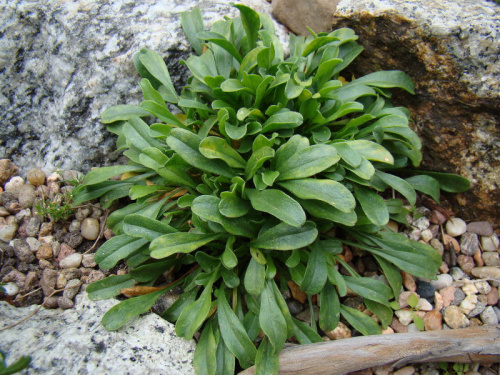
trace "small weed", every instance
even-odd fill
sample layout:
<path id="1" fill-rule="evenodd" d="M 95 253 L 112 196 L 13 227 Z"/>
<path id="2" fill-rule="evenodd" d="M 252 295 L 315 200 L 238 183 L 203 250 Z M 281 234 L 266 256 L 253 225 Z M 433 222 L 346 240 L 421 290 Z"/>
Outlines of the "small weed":
<path id="1" fill-rule="evenodd" d="M 73 215 L 75 211 L 72 207 L 73 199 L 73 195 L 69 192 L 65 192 L 64 194 L 60 193 L 56 194 L 52 199 L 45 197 L 43 197 L 41 201 L 34 206 L 37 214 L 43 217 L 48 217 L 52 221 L 57 222 L 62 220 L 66 220 Z"/>
<path id="2" fill-rule="evenodd" d="M 0 375 L 7 375 L 14 374 L 28 367 L 31 361 L 30 357 L 23 356 L 14 363 L 9 366 L 7 366 L 5 359 L 6 355 L 4 352 L 0 351 Z"/>

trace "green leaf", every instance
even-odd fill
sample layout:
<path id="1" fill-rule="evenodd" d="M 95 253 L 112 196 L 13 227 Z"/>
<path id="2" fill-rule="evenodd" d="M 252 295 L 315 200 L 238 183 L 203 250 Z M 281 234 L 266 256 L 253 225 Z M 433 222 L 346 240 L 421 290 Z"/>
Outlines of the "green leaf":
<path id="1" fill-rule="evenodd" d="M 291 129 L 295 128 L 299 126 L 303 123 L 303 117 L 300 113 L 291 111 L 287 111 L 274 114 L 268 118 L 268 120 L 263 124 L 262 133 L 265 133 L 282 129 Z"/>
<path id="2" fill-rule="evenodd" d="M 179 232 L 175 233 L 170 233 L 157 238 L 151 242 L 150 249 L 152 258 L 159 259 L 164 258 L 177 253 L 189 253 L 199 248 L 204 245 L 213 241 L 221 237 L 221 234 L 206 234 L 183 232 Z"/>
<path id="3" fill-rule="evenodd" d="M 364 212 L 370 221 L 375 225 L 380 225 L 382 226 L 387 224 L 389 220 L 389 215 L 387 207 L 383 198 L 378 195 L 377 193 L 370 189 L 356 184 L 354 187 L 354 194 Z"/>
<path id="4" fill-rule="evenodd" d="M 347 287 L 343 276 L 332 266 L 331 266 L 329 267 L 328 268 L 328 278 L 329 282 L 337 286 L 339 295 L 343 298 L 347 293 Z"/>
<path id="5" fill-rule="evenodd" d="M 408 297 L 408 301 L 407 299 L 408 304 L 411 308 L 415 308 L 417 305 L 419 301 L 419 299 L 415 293 L 413 293 Z"/>
<path id="6" fill-rule="evenodd" d="M 258 32 L 260 28 L 260 19 L 258 13 L 252 9 L 244 5 L 240 4 L 233 4 L 240 12 L 241 21 L 243 25 L 247 38 L 248 50 L 255 48 L 258 37 Z"/>
<path id="7" fill-rule="evenodd" d="M 254 345 L 248 336 L 244 327 L 227 302 L 224 290 L 220 289 L 218 295 L 218 308 L 217 312 L 220 331 L 225 343 L 228 348 L 238 359 L 242 367 L 245 368 L 249 367 L 253 364 L 257 351 Z"/>
<path id="8" fill-rule="evenodd" d="M 323 252 L 320 246 L 315 246 L 314 243 L 311 247 L 311 251 L 304 276 L 300 285 L 301 290 L 310 295 L 318 294 L 323 288 L 327 280 L 327 263 Z"/>
<path id="9" fill-rule="evenodd" d="M 153 219 L 146 217 L 142 215 L 133 214 L 125 217 L 122 228 L 125 234 L 129 236 L 147 239 L 148 241 L 152 241 L 161 236 L 165 234 L 173 233 L 177 231 L 169 225 L 158 220 Z"/>
<path id="10" fill-rule="evenodd" d="M 212 292 L 213 276 L 212 276 L 202 293 L 198 299 L 188 304 L 182 311 L 175 325 L 175 331 L 178 336 L 188 339 L 192 338 L 194 334 L 201 326 L 209 314 L 211 306 L 211 296 Z"/>
<path id="11" fill-rule="evenodd" d="M 98 250 L 95 255 L 95 260 L 102 269 L 109 269 L 115 266 L 117 262 L 128 257 L 137 251 L 147 243 L 150 241 L 142 238 L 137 238 L 126 235 L 118 235 L 105 242 Z"/>
<path id="12" fill-rule="evenodd" d="M 200 148 L 201 138 L 197 135 L 187 130 L 179 128 L 174 128 L 167 139 L 168 145 L 183 159 L 188 163 L 202 170 L 230 178 L 234 177 L 234 174 L 228 166 L 223 161 L 219 160 L 209 159 L 202 155 L 199 149 Z"/>
<path id="13" fill-rule="evenodd" d="M 417 175 L 405 179 L 414 189 L 419 191 L 430 196 L 438 203 L 440 199 L 440 186 L 439 182 L 430 176 L 424 175 Z"/>
<path id="14" fill-rule="evenodd" d="M 230 351 L 225 344 L 223 338 L 219 335 L 219 340 L 217 348 L 216 357 L 216 361 L 217 365 L 216 374 L 219 375 L 233 375 L 235 372 L 235 357 Z"/>
<path id="15" fill-rule="evenodd" d="M 303 148 L 299 150 L 288 158 L 277 163 L 275 170 L 280 173 L 277 180 L 280 181 L 292 179 L 297 179 L 309 177 L 321 172 L 335 164 L 340 158 L 333 146 L 320 144 Z"/>
<path id="16" fill-rule="evenodd" d="M 135 185 L 130 188 L 129 195 L 130 199 L 135 200 L 152 194 L 160 190 L 164 190 L 165 188 L 164 186 L 152 185 L 149 186 L 145 185 Z"/>
<path id="17" fill-rule="evenodd" d="M 177 103 L 178 99 L 175 89 L 173 85 L 166 65 L 162 57 L 157 53 L 153 51 L 145 49 L 142 49 L 139 54 L 139 60 L 148 71 L 150 73 L 159 81 L 160 81 L 165 88 L 166 101 L 173 103 Z"/>
<path id="18" fill-rule="evenodd" d="M 278 184 L 283 187 L 299 198 L 304 199 L 314 199 L 322 201 L 345 213 L 351 212 L 355 207 L 356 203 L 354 198 L 350 191 L 341 183 L 331 180 L 324 180 L 309 178 L 305 178 L 303 179 L 283 181 Z"/>
<path id="19" fill-rule="evenodd" d="M 381 268 L 383 273 L 388 281 L 391 288 L 396 299 L 398 298 L 401 291 L 402 285 L 402 277 L 400 271 L 392 264 L 383 258 L 375 255 L 375 258 L 379 264 Z"/>
<path id="20" fill-rule="evenodd" d="M 401 88 L 412 94 L 414 94 L 415 87 L 411 78 L 403 72 L 394 70 L 392 71 L 381 71 L 369 74 L 363 77 L 357 79 L 350 84 L 357 84 L 362 83 L 369 86 L 373 86 L 383 88 L 395 88 L 393 87 Z"/>
<path id="21" fill-rule="evenodd" d="M 350 142 L 340 142 L 338 143 L 333 143 L 332 145 L 337 151 L 340 155 L 344 161 L 354 168 L 359 166 L 361 164 L 362 160 L 360 153 L 349 146 Z"/>
<path id="22" fill-rule="evenodd" d="M 305 213 L 299 203 L 282 191 L 275 189 L 268 189 L 261 191 L 254 189 L 246 189 L 245 192 L 250 200 L 252 206 L 255 210 L 269 213 L 291 226 L 300 227 L 305 223 L 306 218 Z"/>
<path id="23" fill-rule="evenodd" d="M 275 282 L 271 280 L 267 280 L 264 288 L 262 291 L 260 301 L 261 306 L 259 314 L 259 323 L 261 328 L 269 339 L 270 342 L 274 349 L 274 354 L 279 354 L 285 343 L 287 334 L 287 328 L 285 319 L 275 299 L 272 283 Z"/>
<path id="24" fill-rule="evenodd" d="M 426 175 L 432 177 L 438 181 L 442 190 L 452 193 L 458 193 L 467 191 L 470 187 L 470 181 L 465 178 L 455 174 L 450 173 L 434 172 L 417 170 L 419 171 L 409 170 L 411 172 Z"/>
<path id="25" fill-rule="evenodd" d="M 6 357 L 5 353 L 4 353 L 0 351 L 0 375 L 9 375 L 17 373 L 25 369 L 30 365 L 31 361 L 31 357 L 27 356 L 21 356 L 17 361 L 13 363 L 8 366 L 5 363 L 5 357 Z"/>
<path id="26" fill-rule="evenodd" d="M 325 45 L 334 41 L 340 40 L 336 37 L 328 36 L 320 36 L 322 37 L 317 37 L 312 40 L 305 48 L 302 54 L 303 57 L 306 57 L 313 52 L 317 50 L 321 47 Z"/>
<path id="27" fill-rule="evenodd" d="M 177 300 L 168 308 L 162 313 L 161 317 L 166 320 L 170 322 L 175 322 L 179 317 L 181 313 L 185 308 L 187 306 L 195 300 L 198 293 L 200 286 L 192 289 L 181 294 Z"/>
<path id="28" fill-rule="evenodd" d="M 127 288 L 133 286 L 136 282 L 132 278 L 130 274 L 122 275 L 109 277 L 95 282 L 87 286 L 86 291 L 90 300 L 98 300 L 111 298 L 121 294 L 121 289 Z"/>
<path id="29" fill-rule="evenodd" d="M 301 248 L 309 245 L 317 238 L 318 232 L 314 223 L 308 220 L 302 227 L 291 226 L 285 223 L 281 223 L 271 228 L 262 234 L 254 241 L 250 243 L 251 246 L 263 249 L 278 250 L 292 250 Z"/>
<path id="30" fill-rule="evenodd" d="M 256 357 L 255 362 L 255 374 L 277 374 L 279 366 L 278 352 L 275 351 L 269 341 L 268 337 L 264 337 L 259 346 Z"/>
<path id="31" fill-rule="evenodd" d="M 342 315 L 353 327 L 364 335 L 374 335 L 381 334 L 381 330 L 377 323 L 370 317 L 362 312 L 350 307 L 341 304 L 340 309 Z"/>
<path id="32" fill-rule="evenodd" d="M 306 324 L 292 317 L 294 325 L 294 334 L 296 338 L 299 343 L 304 345 L 309 344 L 322 342 L 321 336 L 310 327 Z"/>
<path id="33" fill-rule="evenodd" d="M 266 279 L 265 278 L 265 273 L 266 273 L 264 265 L 260 264 L 252 257 L 248 265 L 244 278 L 244 283 L 245 289 L 249 294 L 254 295 L 259 295 L 264 288 Z"/>
<path id="34" fill-rule="evenodd" d="M 394 160 L 392 154 L 384 147 L 374 142 L 366 140 L 354 140 L 348 142 L 348 145 L 354 150 L 367 159 L 370 160 L 378 161 L 383 163 L 394 164 Z"/>
<path id="35" fill-rule="evenodd" d="M 218 33 L 214 32 L 202 32 L 198 34 L 198 39 L 206 40 L 219 46 L 229 53 L 233 57 L 240 63 L 242 62 L 242 58 L 237 49 L 233 44 L 222 35 Z"/>
<path id="36" fill-rule="evenodd" d="M 344 276 L 344 279 L 348 288 L 362 297 L 379 303 L 388 307 L 390 307 L 389 301 L 393 296 L 392 289 L 385 285 L 382 281 L 370 278 L 364 277 L 358 277 Z"/>
<path id="37" fill-rule="evenodd" d="M 197 55 L 201 55 L 203 51 L 202 45 L 200 41 L 197 37 L 198 33 L 204 31 L 204 28 L 202 14 L 200 8 L 196 7 L 189 12 L 182 12 L 180 15 L 181 21 L 181 25 L 191 45 L 195 51 Z"/>
<path id="38" fill-rule="evenodd" d="M 287 327 L 287 336 L 288 338 L 292 337 L 294 333 L 294 329 L 292 317 L 290 311 L 286 302 L 276 284 L 274 281 L 271 281 L 275 299 L 278 306 L 285 319 Z"/>
<path id="39" fill-rule="evenodd" d="M 194 353 L 193 365 L 195 369 L 197 375 L 216 375 L 216 355 L 217 345 L 211 324 L 206 324 L 206 325 L 202 332 Z"/>
<path id="40" fill-rule="evenodd" d="M 93 185 L 106 181 L 115 176 L 121 175 L 128 172 L 141 172 L 145 171 L 145 168 L 141 166 L 125 165 L 119 166 L 103 167 L 90 171 L 85 177 L 80 186 L 84 186 Z"/>
<path id="41" fill-rule="evenodd" d="M 247 163 L 245 170 L 245 179 L 248 180 L 254 176 L 257 171 L 261 168 L 266 161 L 272 158 L 275 154 L 274 150 L 270 147 L 264 146 L 253 152 Z"/>
<path id="42" fill-rule="evenodd" d="M 323 288 L 320 293 L 320 303 L 319 320 L 319 324 L 320 328 L 324 331 L 329 331 L 335 329 L 340 319 L 340 304 L 338 295 L 334 286 L 330 282 L 326 282 Z"/>
<path id="43" fill-rule="evenodd" d="M 148 311 L 153 305 L 159 297 L 166 293 L 180 283 L 181 281 L 174 283 L 163 289 L 144 295 L 128 299 L 119 303 L 111 308 L 103 317 L 101 322 L 105 329 L 109 331 L 117 330 L 120 328 L 133 318 Z"/>
<path id="44" fill-rule="evenodd" d="M 340 224 L 348 226 L 353 226 L 356 224 L 357 218 L 355 211 L 351 211 L 347 213 L 341 211 L 324 202 L 316 200 L 299 200 L 298 201 L 306 211 L 310 213 L 313 216 L 319 218 L 327 219 Z"/>
<path id="45" fill-rule="evenodd" d="M 220 213 L 225 216 L 229 218 L 237 218 L 243 216 L 249 212 L 251 208 L 250 202 L 239 197 L 235 192 L 230 192 L 226 191 L 221 193 L 221 199 L 218 206 Z"/>
<path id="46" fill-rule="evenodd" d="M 104 124 L 108 124 L 112 123 L 116 121 L 127 121 L 134 117 L 145 117 L 151 115 L 138 106 L 134 105 L 118 105 L 105 109 L 101 115 L 101 120 Z"/>
<path id="47" fill-rule="evenodd" d="M 412 206 L 416 204 L 416 194 L 414 189 L 410 183 L 398 177 L 391 174 L 386 173 L 376 170 L 375 175 L 395 190 L 402 194 L 408 201 Z"/>
<path id="48" fill-rule="evenodd" d="M 233 251 L 233 245 L 235 241 L 235 237 L 233 236 L 229 236 L 226 243 L 225 249 L 222 255 L 221 256 L 221 260 L 225 268 L 231 269 L 233 268 L 237 265 L 238 261 L 238 260 L 236 256 Z"/>
<path id="49" fill-rule="evenodd" d="M 140 282 L 148 282 L 156 280 L 160 275 L 166 272 L 175 265 L 180 262 L 176 259 L 169 259 L 161 261 L 154 261 L 151 263 L 144 264 L 132 269 L 129 274 L 137 281 Z"/>
<path id="50" fill-rule="evenodd" d="M 173 124 L 182 127 L 185 125 L 174 115 L 168 110 L 168 108 L 155 102 L 149 100 L 145 100 L 140 104 L 140 108 L 146 111 L 155 116 L 162 121 L 168 124 Z"/>
<path id="51" fill-rule="evenodd" d="M 381 304 L 368 299 L 364 299 L 364 302 L 367 308 L 375 314 L 379 319 L 381 323 L 384 327 L 388 327 L 391 324 L 393 316 L 393 310 L 391 307 L 387 307 L 386 305 Z"/>
<path id="52" fill-rule="evenodd" d="M 207 137 L 201 141 L 199 149 L 202 155 L 210 159 L 220 159 L 222 160 L 231 167 L 236 168 L 245 168 L 246 162 L 237 151 L 232 148 L 224 139 L 217 137 Z"/>

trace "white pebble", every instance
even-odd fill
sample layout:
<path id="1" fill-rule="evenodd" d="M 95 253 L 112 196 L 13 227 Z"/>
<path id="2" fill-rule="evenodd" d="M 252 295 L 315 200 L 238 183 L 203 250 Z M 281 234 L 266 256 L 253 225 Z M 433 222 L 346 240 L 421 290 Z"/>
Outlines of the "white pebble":
<path id="1" fill-rule="evenodd" d="M 421 239 L 426 242 L 428 242 L 433 238 L 433 234 L 431 230 L 427 229 L 424 229 L 420 234 Z"/>
<path id="2" fill-rule="evenodd" d="M 13 239 L 16 233 L 18 228 L 17 225 L 13 224 L 9 225 L 7 224 L 0 228 L 0 240 L 7 243 Z"/>
<path id="3" fill-rule="evenodd" d="M 489 283 L 487 281 L 483 280 L 478 280 L 480 281 L 476 281 L 474 284 L 476 288 L 480 294 L 487 294 L 491 291 L 491 287 Z"/>
<path id="4" fill-rule="evenodd" d="M 420 217 L 412 222 L 412 225 L 416 227 L 420 230 L 422 231 L 427 229 L 428 227 L 429 229 L 430 224 L 429 220 L 425 217 Z"/>
<path id="5" fill-rule="evenodd" d="M 481 320 L 482 320 L 485 325 L 494 325 L 498 324 L 499 321 L 496 313 L 492 306 L 488 306 L 480 315 Z"/>
<path id="6" fill-rule="evenodd" d="M 416 306 L 416 309 L 423 311 L 432 311 L 433 309 L 433 307 L 431 303 L 425 299 L 424 298 L 420 298 Z"/>
<path id="7" fill-rule="evenodd" d="M 441 274 L 437 276 L 437 280 L 432 280 L 431 283 L 435 288 L 436 290 L 440 290 L 452 285 L 453 281 L 453 277 L 451 275 L 447 274 Z"/>
<path id="8" fill-rule="evenodd" d="M 420 332 L 420 331 L 414 323 L 412 323 L 407 326 L 407 332 L 410 333 L 416 333 Z"/>
<path id="9" fill-rule="evenodd" d="M 63 268 L 78 268 L 80 265 L 82 261 L 82 254 L 78 253 L 73 253 L 65 258 L 59 262 L 60 267 Z"/>
<path id="10" fill-rule="evenodd" d="M 0 287 L 3 288 L 5 294 L 9 296 L 14 296 L 18 294 L 19 290 L 19 288 L 17 284 L 13 282 L 9 282 L 4 285 Z"/>
<path id="11" fill-rule="evenodd" d="M 413 315 L 411 311 L 405 310 L 398 310 L 394 312 L 397 317 L 402 325 L 407 326 L 413 321 Z"/>
<path id="12" fill-rule="evenodd" d="M 493 235 L 488 237 L 484 236 L 481 236 L 481 246 L 484 252 L 485 251 L 497 251 L 497 250 L 499 246 L 499 239 L 497 235 L 493 233 Z"/>
<path id="13" fill-rule="evenodd" d="M 477 296 L 475 295 L 469 295 L 465 297 L 465 299 L 461 302 L 460 306 L 460 310 L 465 314 L 469 314 L 475 307 L 478 301 Z"/>
<path id="14" fill-rule="evenodd" d="M 462 287 L 463 292 L 467 295 L 474 295 L 478 293 L 478 291 L 474 283 L 468 283 Z"/>
<path id="15" fill-rule="evenodd" d="M 467 224 L 462 219 L 458 218 L 451 218 L 446 224 L 446 233 L 452 237 L 456 237 L 461 235 L 466 232 Z"/>
<path id="16" fill-rule="evenodd" d="M 33 237 L 29 237 L 25 239 L 27 243 L 30 248 L 31 251 L 36 252 L 41 245 L 41 242 L 37 239 Z"/>
<path id="17" fill-rule="evenodd" d="M 22 177 L 16 176 L 14 177 L 13 177 L 6 183 L 4 187 L 6 192 L 12 192 L 19 191 L 20 187 L 24 185 L 24 181 Z"/>
<path id="18" fill-rule="evenodd" d="M 97 239 L 100 229 L 99 221 L 97 219 L 93 218 L 86 218 L 82 221 L 81 226 L 81 234 L 85 239 L 89 240 L 93 240 Z"/>

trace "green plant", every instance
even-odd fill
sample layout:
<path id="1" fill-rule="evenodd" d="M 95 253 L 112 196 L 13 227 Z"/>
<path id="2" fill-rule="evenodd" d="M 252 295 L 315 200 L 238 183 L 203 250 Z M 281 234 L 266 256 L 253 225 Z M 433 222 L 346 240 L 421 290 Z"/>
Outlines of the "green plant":
<path id="1" fill-rule="evenodd" d="M 414 293 L 409 296 L 409 297 L 407 301 L 409 307 L 408 309 L 411 313 L 413 320 L 414 323 L 418 330 L 422 331 L 425 329 L 425 325 L 424 321 L 417 313 L 419 310 L 418 306 L 419 300 L 418 296 Z M 397 301 L 393 301 L 392 303 L 391 301 L 391 307 L 395 310 L 400 310 L 401 307 Z"/>
<path id="2" fill-rule="evenodd" d="M 453 364 L 445 362 L 440 362 L 439 365 L 441 370 L 443 370 L 443 374 L 448 375 L 464 375 L 468 370 L 469 372 L 469 364 L 457 363 Z M 450 364 L 452 366 L 451 371 L 449 368 Z"/>
<path id="3" fill-rule="evenodd" d="M 57 193 L 52 199 L 47 197 L 43 197 L 39 202 L 34 205 L 37 214 L 44 217 L 48 217 L 52 221 L 56 222 L 66 220 L 74 214 L 75 212 L 74 208 L 72 208 L 73 200 L 73 194 L 67 190 L 65 193 Z"/>
<path id="4" fill-rule="evenodd" d="M 31 359 L 30 357 L 23 356 L 20 358 L 14 363 L 9 366 L 7 366 L 5 359 L 6 355 L 4 352 L 0 351 L 0 375 L 9 375 L 14 374 L 21 371 L 29 366 Z"/>
<path id="5" fill-rule="evenodd" d="M 404 179 L 393 174 L 412 163 L 415 167 L 421 162 L 420 140 L 409 126 L 409 111 L 390 104 L 391 88 L 400 88 L 413 94 L 414 86 L 408 75 L 398 71 L 377 72 L 343 84 L 339 75 L 362 50 L 353 31 L 345 28 L 304 38 L 291 35 L 289 57 L 285 57 L 270 20 L 245 6 L 237 5 L 241 17 L 217 22 L 206 33 L 199 9 L 182 15 L 182 25 L 196 53 L 185 62 L 192 75 L 180 95 L 176 94 L 163 58 L 151 50 L 142 50 L 134 56 L 134 64 L 143 79 L 139 82 L 145 99 L 140 106 L 120 105 L 106 110 L 101 116 L 110 131 L 118 135 L 117 145 L 130 160 L 128 165 L 102 168 L 90 172 L 75 190 L 76 205 L 99 197 L 104 209 L 125 196 L 134 202 L 110 214 L 107 224 L 117 235 L 100 247 L 95 257 L 101 268 L 110 269 L 123 259 L 131 269 L 130 274 L 106 278 L 87 287 L 90 299 L 110 298 L 129 286 L 149 293 L 120 302 L 103 316 L 102 324 L 109 330 L 118 329 L 132 318 L 149 310 L 158 298 L 177 285 L 185 292 L 161 316 L 176 323 L 176 334 L 190 339 L 197 330 L 202 331 L 193 361 L 198 374 L 234 374 L 236 358 L 243 368 L 256 364 L 257 374 L 277 373 L 278 355 L 288 337 L 304 344 L 322 341 L 313 316 L 310 326 L 292 317 L 281 293 L 292 280 L 309 296 L 320 295 L 319 330 L 334 330 L 341 315 L 362 334 L 378 334 L 381 328 L 371 317 L 340 303 L 348 288 L 363 297 L 366 305 L 386 327 L 393 316 L 389 301 L 400 293 L 402 283 L 400 269 L 420 277 L 433 278 L 441 262 L 438 252 L 429 246 L 384 229 L 390 218 L 404 222 L 407 212 L 401 199 L 385 199 L 379 194 L 391 187 L 414 206 L 417 189 L 439 200 L 439 187 L 454 191 L 468 183 L 454 175 L 423 175 L 408 169 L 405 173 L 416 175 Z M 373 254 L 391 287 L 378 280 L 360 276 L 342 259 L 343 246 L 352 246 Z M 174 283 L 150 289 L 161 284 L 166 270 L 181 276 Z M 343 276 L 337 266 L 343 265 L 351 276 Z M 181 113 L 174 115 L 168 105 L 175 105 Z M 121 181 L 108 179 L 123 173 Z"/>

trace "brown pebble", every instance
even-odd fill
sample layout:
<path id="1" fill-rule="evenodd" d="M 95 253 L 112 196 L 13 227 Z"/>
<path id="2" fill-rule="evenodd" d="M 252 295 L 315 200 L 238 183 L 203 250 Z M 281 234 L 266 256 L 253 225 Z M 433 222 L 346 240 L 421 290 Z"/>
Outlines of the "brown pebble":
<path id="1" fill-rule="evenodd" d="M 110 230 L 109 228 L 104 230 L 103 235 L 106 240 L 108 240 L 114 236 L 114 234 L 111 229 Z"/>
<path id="2" fill-rule="evenodd" d="M 53 230 L 53 222 L 46 222 L 41 224 L 40 229 L 38 236 L 41 237 L 43 237 L 51 235 Z"/>
<path id="3" fill-rule="evenodd" d="M 59 307 L 58 304 L 58 297 L 53 296 L 51 297 L 47 297 L 44 299 L 43 306 L 48 309 L 54 309 Z"/>
<path id="4" fill-rule="evenodd" d="M 439 270 L 442 274 L 446 274 L 449 273 L 449 269 L 448 265 L 444 262 L 443 261 L 440 267 L 439 266 Z"/>
<path id="5" fill-rule="evenodd" d="M 54 292 L 58 275 L 57 271 L 50 269 L 44 269 L 40 282 L 43 291 L 45 296 L 49 296 L 50 294 Z"/>
<path id="6" fill-rule="evenodd" d="M 478 222 L 470 222 L 467 226 L 467 232 L 475 233 L 475 234 L 483 236 L 489 236 L 493 235 L 494 231 L 492 225 L 488 222 L 484 221 L 480 221 Z"/>
<path id="7" fill-rule="evenodd" d="M 106 277 L 102 271 L 96 270 L 92 270 L 89 274 L 86 280 L 86 283 L 89 284 L 94 283 L 92 282 L 98 281 L 105 278 Z"/>
<path id="8" fill-rule="evenodd" d="M 390 326 L 396 333 L 406 333 L 407 331 L 407 326 L 405 326 L 395 317 L 394 316 Z"/>
<path id="9" fill-rule="evenodd" d="M 484 262 L 482 256 L 482 252 L 479 250 L 474 254 L 473 258 L 476 263 L 478 267 L 484 266 Z"/>
<path id="10" fill-rule="evenodd" d="M 407 290 L 412 292 L 416 292 L 417 288 L 416 282 L 414 277 L 410 274 L 404 271 L 402 271 L 401 274 L 402 274 L 403 284 Z"/>
<path id="11" fill-rule="evenodd" d="M 293 298 L 302 303 L 305 303 L 307 300 L 307 294 L 303 292 L 297 284 L 291 280 L 287 282 L 287 284 L 292 294 Z"/>
<path id="12" fill-rule="evenodd" d="M 434 295 L 434 309 L 439 311 L 444 307 L 443 298 L 440 294 L 436 291 Z"/>
<path id="13" fill-rule="evenodd" d="M 68 256 L 76 252 L 74 249 L 67 244 L 66 243 L 62 243 L 60 249 L 57 259 L 59 261 L 63 260 L 64 259 Z"/>
<path id="14" fill-rule="evenodd" d="M 475 317 L 474 317 L 470 319 L 469 318 L 470 323 L 470 327 L 478 326 L 482 326 L 483 324 L 481 320 Z"/>
<path id="15" fill-rule="evenodd" d="M 460 253 L 460 245 L 458 241 L 454 238 L 444 233 L 442 241 L 446 248 L 451 249 L 453 249 L 456 254 Z"/>
<path id="16" fill-rule="evenodd" d="M 72 300 L 66 297 L 62 296 L 63 297 L 58 297 L 57 302 L 58 302 L 58 306 L 63 309 L 68 309 L 73 308 L 74 304 Z"/>
<path id="17" fill-rule="evenodd" d="M 426 331 L 437 331 L 442 329 L 442 315 L 440 311 L 438 310 L 433 310 L 428 312 L 427 312 L 423 319 L 424 321 L 424 326 Z"/>
<path id="18" fill-rule="evenodd" d="M 455 298 L 455 294 L 456 288 L 453 286 L 449 286 L 440 290 L 439 293 L 441 295 L 443 302 L 443 307 L 447 307 L 451 305 Z"/>
<path id="19" fill-rule="evenodd" d="M 53 257 L 53 252 L 52 247 L 51 245 L 47 243 L 43 243 L 38 249 L 36 253 L 37 260 L 38 259 L 46 259 L 46 260 L 54 258 Z"/>
<path id="20" fill-rule="evenodd" d="M 30 271 L 26 276 L 26 277 L 23 288 L 23 292 L 28 292 L 32 290 L 37 287 L 39 282 L 39 277 L 36 271 Z"/>
<path id="21" fill-rule="evenodd" d="M 46 176 L 44 172 L 40 169 L 36 168 L 31 170 L 27 173 L 27 178 L 30 184 L 34 186 L 39 186 L 44 184 Z"/>
<path id="22" fill-rule="evenodd" d="M 470 274 L 471 270 L 476 266 L 472 257 L 461 254 L 461 255 L 458 256 L 457 261 L 460 267 L 465 273 Z"/>
<path id="23" fill-rule="evenodd" d="M 434 224 L 443 225 L 447 220 L 445 216 L 440 212 L 436 210 L 433 210 L 429 218 L 429 221 Z"/>
<path id="24" fill-rule="evenodd" d="M 493 286 L 491 286 L 491 290 L 490 292 L 486 294 L 487 300 L 487 305 L 492 306 L 496 305 L 498 303 L 499 299 L 499 291 L 497 287 Z"/>
<path id="25" fill-rule="evenodd" d="M 337 326 L 334 330 L 324 332 L 331 340 L 336 340 L 346 338 L 350 338 L 352 335 L 351 330 L 344 324 L 345 323 L 339 322 Z"/>

